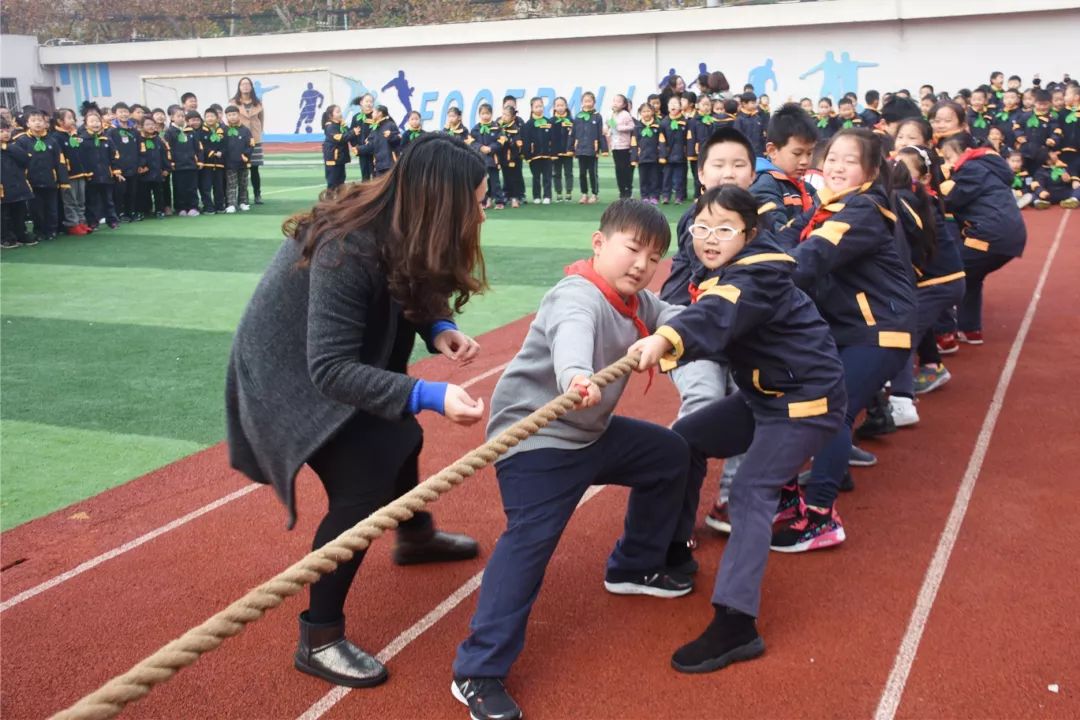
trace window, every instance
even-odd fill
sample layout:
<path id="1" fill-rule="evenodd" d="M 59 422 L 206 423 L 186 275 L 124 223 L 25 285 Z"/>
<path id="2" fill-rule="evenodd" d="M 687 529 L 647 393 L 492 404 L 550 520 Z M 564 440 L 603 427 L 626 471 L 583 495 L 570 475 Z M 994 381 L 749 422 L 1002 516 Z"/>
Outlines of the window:
<path id="1" fill-rule="evenodd" d="M 0 78 L 0 105 L 15 111 L 21 107 L 19 103 L 17 81 L 15 78 Z"/>

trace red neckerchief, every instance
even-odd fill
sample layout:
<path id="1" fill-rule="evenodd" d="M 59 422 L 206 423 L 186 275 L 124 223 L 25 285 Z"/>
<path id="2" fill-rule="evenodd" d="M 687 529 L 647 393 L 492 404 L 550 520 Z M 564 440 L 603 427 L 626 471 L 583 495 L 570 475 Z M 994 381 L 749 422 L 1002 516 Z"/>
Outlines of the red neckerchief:
<path id="1" fill-rule="evenodd" d="M 652 334 L 638 315 L 639 299 L 636 294 L 625 301 L 595 270 L 591 259 L 583 259 L 565 267 L 566 276 L 578 275 L 583 277 L 599 289 L 612 307 L 621 315 L 631 320 L 640 337 L 644 338 Z M 655 374 L 655 368 L 649 368 L 649 379 L 645 392 L 650 388 Z"/>
<path id="2" fill-rule="evenodd" d="M 952 172 L 957 172 L 964 163 L 970 160 L 985 156 L 992 151 L 990 149 L 983 147 L 985 148 L 971 148 L 963 152 L 953 165 Z"/>
<path id="3" fill-rule="evenodd" d="M 817 209 L 801 232 L 799 238 L 800 243 L 806 240 L 810 234 L 834 214 L 832 210 L 827 209 L 827 204 L 823 202 Z"/>
<path id="4" fill-rule="evenodd" d="M 693 304 L 697 302 L 701 292 L 698 286 L 695 283 L 691 282 L 688 285 L 688 292 L 691 299 L 691 303 Z"/>
<path id="5" fill-rule="evenodd" d="M 800 179 L 789 176 L 789 180 L 796 186 L 799 191 L 803 211 L 809 210 L 813 205 L 813 201 L 806 189 L 804 182 Z"/>

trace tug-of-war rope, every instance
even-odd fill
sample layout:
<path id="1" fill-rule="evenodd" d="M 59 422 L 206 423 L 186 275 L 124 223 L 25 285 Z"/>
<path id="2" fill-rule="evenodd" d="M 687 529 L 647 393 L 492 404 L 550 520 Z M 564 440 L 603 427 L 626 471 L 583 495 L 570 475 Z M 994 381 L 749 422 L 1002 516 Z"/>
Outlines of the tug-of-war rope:
<path id="1" fill-rule="evenodd" d="M 365 550 L 373 541 L 493 462 L 511 448 L 576 407 L 581 401 L 580 390 L 571 388 L 491 440 L 474 449 L 394 501 L 378 510 L 319 549 L 312 552 L 267 582 L 257 587 L 200 625 L 188 631 L 74 704 L 53 716 L 53 720 L 106 720 L 116 717 L 128 704 L 142 699 L 156 686 L 169 680 L 180 670 L 194 663 L 203 655 L 217 648 L 228 638 L 238 635 L 248 625 L 353 557 L 354 553 Z M 637 367 L 637 355 L 628 355 L 592 376 L 591 381 L 602 388 L 628 374 Z"/>

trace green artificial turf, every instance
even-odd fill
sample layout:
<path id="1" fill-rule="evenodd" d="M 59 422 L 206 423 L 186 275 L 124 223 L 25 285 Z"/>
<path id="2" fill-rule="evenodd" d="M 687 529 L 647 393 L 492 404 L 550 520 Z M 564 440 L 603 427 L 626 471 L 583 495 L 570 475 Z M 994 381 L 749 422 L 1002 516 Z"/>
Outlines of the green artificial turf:
<path id="1" fill-rule="evenodd" d="M 281 225 L 285 217 L 309 207 L 324 185 L 318 154 L 272 155 L 262 173 L 265 204 L 247 213 L 143 221 L 83 237 L 63 237 L 33 247 L 5 250 L 0 258 L 0 526 L 3 530 L 107 489 L 223 439 L 223 378 L 233 330 L 259 277 L 282 242 Z M 491 291 L 472 300 L 458 321 L 464 331 L 477 336 L 534 311 L 545 291 L 562 276 L 564 265 L 591 254 L 590 237 L 605 206 L 573 203 L 490 211 L 481 236 Z M 601 169 L 602 198 L 613 197 L 614 174 L 608 160 Z M 684 208 L 663 208 L 673 223 Z"/>

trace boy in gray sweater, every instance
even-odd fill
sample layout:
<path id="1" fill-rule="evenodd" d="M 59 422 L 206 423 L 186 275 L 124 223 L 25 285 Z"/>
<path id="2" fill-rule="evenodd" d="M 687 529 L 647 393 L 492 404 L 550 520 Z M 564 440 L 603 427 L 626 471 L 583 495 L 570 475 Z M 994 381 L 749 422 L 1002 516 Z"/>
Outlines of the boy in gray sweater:
<path id="1" fill-rule="evenodd" d="M 470 636 L 457 648 L 452 694 L 467 706 L 474 720 L 513 720 L 522 714 L 502 683 L 524 645 L 528 616 L 539 592 L 546 567 L 573 512 L 590 484 L 615 484 L 631 487 L 623 535 L 608 558 L 604 586 L 610 593 L 675 598 L 692 591 L 691 567 L 667 568 L 667 557 L 685 491 L 689 453 L 685 442 L 668 428 L 613 414 L 628 379 L 624 378 L 601 390 L 588 379 L 595 372 L 622 358 L 631 344 L 675 316 L 683 308 L 666 304 L 646 289 L 671 240 L 667 219 L 655 208 L 641 201 L 621 200 L 607 208 L 592 239 L 594 257 L 569 266 L 567 276 L 545 295 L 522 347 L 498 383 L 492 397 L 487 437 L 494 437 L 556 396 L 574 387 L 583 395 L 580 408 L 515 446 L 495 466 L 508 524 L 486 566 Z"/>

